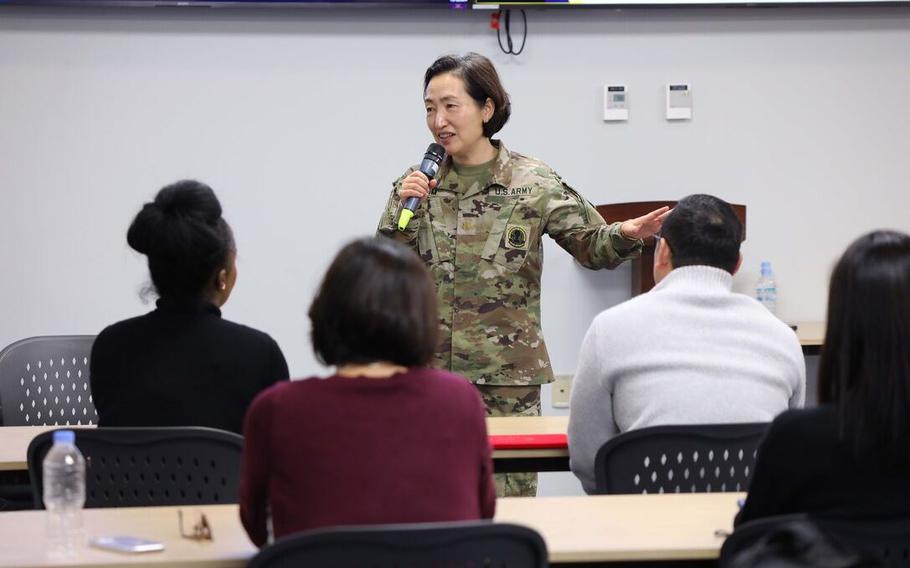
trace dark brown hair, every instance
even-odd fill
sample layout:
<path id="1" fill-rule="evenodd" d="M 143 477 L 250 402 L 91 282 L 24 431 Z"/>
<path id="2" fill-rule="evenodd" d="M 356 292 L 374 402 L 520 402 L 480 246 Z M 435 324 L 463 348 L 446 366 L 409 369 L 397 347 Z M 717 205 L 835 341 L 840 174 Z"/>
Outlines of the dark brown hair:
<path id="1" fill-rule="evenodd" d="M 826 335 L 819 368 L 819 400 L 836 406 L 839 437 L 848 442 L 857 458 L 874 458 L 903 467 L 910 466 L 910 236 L 896 231 L 875 231 L 859 238 L 849 246 L 834 268 L 830 282 Z"/>
<path id="2" fill-rule="evenodd" d="M 436 351 L 439 325 L 434 284 L 424 264 L 414 250 L 384 237 L 358 239 L 342 248 L 328 269 L 309 310 L 312 327 L 311 337 L 314 350 L 318 358 L 327 365 L 359 364 L 384 361 L 406 366 L 425 366 Z"/>
<path id="3" fill-rule="evenodd" d="M 511 112 L 511 106 L 509 96 L 502 85 L 497 72 L 491 61 L 484 56 L 472 52 L 462 56 L 446 55 L 439 58 L 426 70 L 424 78 L 424 93 L 429 83 L 435 76 L 447 73 L 453 73 L 461 78 L 469 95 L 482 107 L 488 98 L 494 103 L 494 112 L 490 120 L 483 125 L 483 135 L 488 138 L 500 131 L 509 119 Z"/>

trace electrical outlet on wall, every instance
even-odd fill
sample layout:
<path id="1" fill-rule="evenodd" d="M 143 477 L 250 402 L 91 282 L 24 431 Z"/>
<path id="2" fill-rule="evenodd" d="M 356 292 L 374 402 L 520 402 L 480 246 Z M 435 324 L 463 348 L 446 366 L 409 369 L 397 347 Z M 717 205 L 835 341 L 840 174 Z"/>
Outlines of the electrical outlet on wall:
<path id="1" fill-rule="evenodd" d="M 557 374 L 555 377 L 555 381 L 552 386 L 552 406 L 555 408 L 569 408 L 569 404 L 571 392 L 571 387 L 573 375 L 571 374 Z"/>

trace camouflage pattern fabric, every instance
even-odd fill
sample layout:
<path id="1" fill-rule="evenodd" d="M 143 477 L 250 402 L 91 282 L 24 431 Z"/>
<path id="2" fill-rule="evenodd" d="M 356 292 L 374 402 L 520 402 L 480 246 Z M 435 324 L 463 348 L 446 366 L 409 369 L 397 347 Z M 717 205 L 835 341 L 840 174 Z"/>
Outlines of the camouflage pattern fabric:
<path id="1" fill-rule="evenodd" d="M 487 416 L 541 416 L 541 389 L 540 385 L 528 386 L 498 386 L 476 385 L 485 404 Z M 536 496 L 537 488 L 538 474 L 533 472 L 494 474 L 497 497 Z"/>
<path id="2" fill-rule="evenodd" d="M 433 365 L 462 375 L 479 385 L 540 385 L 554 380 L 540 325 L 540 286 L 543 256 L 542 237 L 546 233 L 583 265 L 591 269 L 612 268 L 640 254 L 642 241 L 623 238 L 619 223 L 607 224 L 595 209 L 544 163 L 507 150 L 504 144 L 494 140 L 499 152 L 488 176 L 482 176 L 468 188 L 462 185 L 448 158 L 440 168 L 438 188 L 421 205 L 405 231 L 396 229 L 401 206 L 397 191 L 404 177 L 417 168 L 413 167 L 395 182 L 377 232 L 409 245 L 416 250 L 429 267 L 436 284 L 440 313 L 440 343 Z"/>

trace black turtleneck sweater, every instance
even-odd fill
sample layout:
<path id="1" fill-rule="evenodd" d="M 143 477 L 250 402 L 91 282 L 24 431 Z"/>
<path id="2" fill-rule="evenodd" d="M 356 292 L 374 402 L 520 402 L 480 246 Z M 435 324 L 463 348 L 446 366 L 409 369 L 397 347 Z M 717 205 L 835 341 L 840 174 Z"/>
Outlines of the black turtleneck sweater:
<path id="1" fill-rule="evenodd" d="M 276 342 L 265 333 L 222 319 L 220 310 L 212 304 L 182 304 L 158 299 L 157 309 L 145 315 L 118 322 L 104 329 L 97 337 L 93 345 L 90 366 L 91 391 L 99 417 L 99 426 L 205 426 L 241 433 L 244 415 L 253 398 L 265 388 L 289 376 L 287 364 Z"/>

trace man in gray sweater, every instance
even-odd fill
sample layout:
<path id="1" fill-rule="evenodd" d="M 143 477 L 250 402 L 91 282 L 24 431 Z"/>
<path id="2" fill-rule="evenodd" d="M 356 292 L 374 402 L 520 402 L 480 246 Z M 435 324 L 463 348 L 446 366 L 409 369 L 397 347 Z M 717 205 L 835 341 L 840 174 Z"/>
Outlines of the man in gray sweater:
<path id="1" fill-rule="evenodd" d="M 620 432 L 656 425 L 771 421 L 780 411 L 803 406 L 805 395 L 805 362 L 796 334 L 754 299 L 732 291 L 732 280 L 741 263 L 742 226 L 729 204 L 710 195 L 691 195 L 679 201 L 665 221 L 655 253 L 654 272 L 656 286 L 650 291 L 603 312 L 594 319 L 582 344 L 572 391 L 568 432 L 571 468 L 588 494 L 595 490 L 594 458 L 601 445 Z"/>

